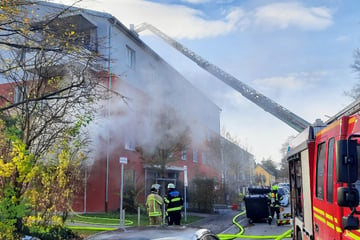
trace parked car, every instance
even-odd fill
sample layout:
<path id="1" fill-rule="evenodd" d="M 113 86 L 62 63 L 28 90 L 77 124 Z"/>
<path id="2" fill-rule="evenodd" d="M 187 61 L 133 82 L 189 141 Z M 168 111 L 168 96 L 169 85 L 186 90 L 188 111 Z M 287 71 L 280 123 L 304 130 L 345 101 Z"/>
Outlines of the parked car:
<path id="1" fill-rule="evenodd" d="M 290 184 L 288 183 L 280 183 L 279 182 L 278 187 L 285 188 L 290 191 Z"/>
<path id="2" fill-rule="evenodd" d="M 86 238 L 86 240 L 105 240 L 107 239 L 116 240 L 164 240 L 162 239 L 171 240 L 219 240 L 216 234 L 207 229 L 201 229 L 183 226 L 165 226 L 132 227 L 126 228 L 124 229 L 120 228 L 116 230 L 99 233 Z"/>
<path id="3" fill-rule="evenodd" d="M 283 187 L 279 187 L 278 190 L 278 194 L 282 195 L 282 200 L 280 201 L 280 205 L 284 207 L 287 207 L 289 204 L 289 191 L 288 189 Z"/>

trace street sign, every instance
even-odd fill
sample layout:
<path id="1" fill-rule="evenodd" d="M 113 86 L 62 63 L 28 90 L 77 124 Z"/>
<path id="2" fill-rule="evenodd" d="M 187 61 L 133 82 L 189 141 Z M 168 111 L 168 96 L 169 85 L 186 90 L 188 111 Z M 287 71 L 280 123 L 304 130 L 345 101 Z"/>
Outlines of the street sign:
<path id="1" fill-rule="evenodd" d="M 127 157 L 120 157 L 120 164 L 127 164 L 128 162 L 128 161 Z"/>

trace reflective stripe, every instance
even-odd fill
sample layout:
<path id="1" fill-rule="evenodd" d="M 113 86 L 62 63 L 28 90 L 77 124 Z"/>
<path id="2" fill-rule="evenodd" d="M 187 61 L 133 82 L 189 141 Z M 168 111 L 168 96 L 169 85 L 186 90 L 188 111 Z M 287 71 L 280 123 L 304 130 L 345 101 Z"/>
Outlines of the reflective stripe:
<path id="1" fill-rule="evenodd" d="M 162 215 L 161 212 L 151 212 L 150 211 L 149 216 L 161 216 Z"/>
<path id="2" fill-rule="evenodd" d="M 314 206 L 313 209 L 314 211 L 322 215 L 326 214 L 325 213 L 324 211 Z"/>
<path id="3" fill-rule="evenodd" d="M 171 202 L 176 202 L 181 200 L 181 198 L 179 197 L 175 198 L 174 198 L 169 201 Z"/>
<path id="4" fill-rule="evenodd" d="M 167 212 L 177 211 L 181 210 L 180 211 L 182 210 L 182 206 L 178 207 L 169 208 L 168 207 Z"/>
<path id="5" fill-rule="evenodd" d="M 314 212 L 314 217 L 321 221 L 323 223 L 327 222 L 325 220 L 325 218 L 324 218 L 319 215 L 315 213 Z"/>
<path id="6" fill-rule="evenodd" d="M 161 201 L 157 200 L 154 196 L 150 196 L 150 197 L 147 199 L 151 201 L 151 200 L 156 202 L 157 203 L 161 205 L 163 203 Z M 154 205 L 155 207 L 155 204 Z"/>

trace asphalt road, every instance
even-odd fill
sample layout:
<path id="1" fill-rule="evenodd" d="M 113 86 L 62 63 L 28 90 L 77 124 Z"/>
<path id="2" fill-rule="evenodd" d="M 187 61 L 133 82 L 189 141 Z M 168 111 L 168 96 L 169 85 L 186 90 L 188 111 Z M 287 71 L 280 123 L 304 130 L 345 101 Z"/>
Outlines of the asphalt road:
<path id="1" fill-rule="evenodd" d="M 233 224 L 233 218 L 242 211 L 234 211 L 230 209 L 225 209 L 217 214 L 206 214 L 202 216 L 205 218 L 185 226 L 176 227 L 170 226 L 171 227 L 164 226 L 151 229 L 129 228 L 120 228 L 114 231 L 105 232 L 87 238 L 88 240 L 105 239 L 125 239 L 125 233 L 132 236 L 128 239 L 147 239 L 145 238 L 133 238 L 141 235 L 141 232 L 146 232 L 150 236 L 160 235 L 161 238 L 163 233 L 170 234 L 177 232 L 182 234 L 183 238 L 178 237 L 173 239 L 191 239 L 189 236 L 197 229 L 207 229 L 216 234 L 237 234 L 240 230 L 237 226 Z M 250 225 L 245 213 L 236 219 L 239 224 L 244 228 L 243 236 L 249 235 L 252 236 L 256 235 L 269 236 L 277 236 L 282 234 L 291 228 L 291 225 L 283 225 L 279 226 L 274 223 L 270 226 L 266 221 L 255 222 Z M 288 212 L 291 209 L 285 208 L 284 212 Z M 242 237 L 237 239 L 248 239 Z M 165 238 L 169 240 L 173 238 Z M 291 238 L 283 238 L 287 240 Z"/>

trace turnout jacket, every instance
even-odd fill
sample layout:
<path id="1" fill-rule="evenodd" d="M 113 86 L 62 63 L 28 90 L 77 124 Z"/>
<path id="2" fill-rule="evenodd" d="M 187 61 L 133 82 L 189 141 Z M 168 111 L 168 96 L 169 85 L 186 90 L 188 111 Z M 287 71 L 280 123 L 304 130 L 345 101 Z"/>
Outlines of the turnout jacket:
<path id="1" fill-rule="evenodd" d="M 279 191 L 276 191 L 272 190 L 269 194 L 269 203 L 271 207 L 280 207 L 280 200 L 284 199 L 283 198 L 282 195 L 277 192 Z"/>
<path id="2" fill-rule="evenodd" d="M 153 192 L 149 194 L 146 201 L 146 206 L 150 217 L 157 216 L 162 216 L 162 208 L 163 200 L 161 196 L 156 193 L 153 193 Z"/>
<path id="3" fill-rule="evenodd" d="M 167 212 L 180 211 L 182 210 L 183 203 L 183 199 L 179 192 L 176 190 L 171 190 L 164 199 L 165 204 L 167 204 Z"/>

